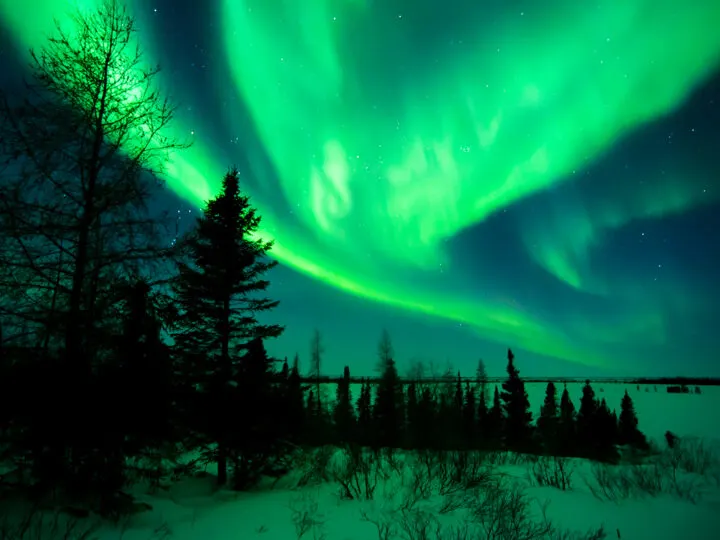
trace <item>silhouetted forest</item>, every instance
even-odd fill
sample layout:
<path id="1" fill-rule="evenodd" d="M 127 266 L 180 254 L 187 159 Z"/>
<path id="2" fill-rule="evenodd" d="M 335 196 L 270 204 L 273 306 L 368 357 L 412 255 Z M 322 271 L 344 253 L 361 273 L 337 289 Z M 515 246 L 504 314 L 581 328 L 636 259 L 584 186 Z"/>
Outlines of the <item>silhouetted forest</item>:
<path id="1" fill-rule="evenodd" d="M 258 322 L 258 313 L 271 313 L 278 302 L 265 296 L 276 262 L 267 257 L 273 245 L 257 234 L 262 221 L 244 189 L 242 175 L 234 167 L 223 177 L 221 190 L 205 206 L 193 229 L 168 247 L 167 216 L 153 216 L 148 201 L 162 193 L 161 177 L 170 154 L 187 146 L 166 136 L 175 109 L 156 88 L 155 70 L 148 70 L 133 42 L 134 20 L 114 3 L 106 3 L 93 16 L 78 16 L 79 31 L 69 36 L 59 29 L 43 50 L 33 52 L 25 96 L 4 96 L 1 111 L 2 188 L 0 195 L 0 460 L 10 472 L 0 478 L 0 488 L 20 491 L 35 501 L 61 496 L 63 500 L 91 504 L 97 512 L 111 515 L 128 502 L 122 489 L 139 478 L 158 480 L 168 474 L 166 462 L 183 453 L 199 456 L 193 464 L 217 463 L 219 484 L 240 490 L 255 486 L 264 475 L 280 475 L 293 465 L 288 458 L 296 448 L 335 445 L 353 448 L 421 450 L 501 450 L 618 461 L 620 446 L 648 449 L 628 393 L 615 405 L 598 398 L 588 381 L 576 409 L 567 388 L 548 382 L 543 407 L 535 418 L 513 351 L 507 353 L 507 376 L 500 386 L 490 384 L 482 368 L 474 384 L 450 373 L 440 382 L 427 380 L 420 374 L 402 379 L 398 373 L 389 334 L 383 333 L 378 347 L 378 382 L 362 381 L 359 393 L 351 394 L 351 366 L 346 367 L 330 401 L 321 388 L 321 337 L 316 334 L 307 368 L 310 376 L 302 376 L 297 354 L 291 363 L 269 357 L 263 342 L 281 335 L 283 326 Z"/>

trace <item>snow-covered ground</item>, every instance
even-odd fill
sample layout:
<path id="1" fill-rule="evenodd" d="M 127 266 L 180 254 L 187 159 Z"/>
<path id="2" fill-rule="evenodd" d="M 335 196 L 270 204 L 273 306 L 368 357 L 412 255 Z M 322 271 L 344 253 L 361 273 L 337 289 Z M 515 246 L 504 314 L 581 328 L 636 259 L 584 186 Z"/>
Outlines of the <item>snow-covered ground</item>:
<path id="1" fill-rule="evenodd" d="M 299 478 L 318 463 L 310 458 L 287 478 L 250 493 L 212 492 L 213 475 L 183 480 L 152 496 L 139 487 L 134 494 L 152 506 L 152 510 L 137 515 L 120 530 L 104 525 L 91 536 L 103 540 L 146 540 L 152 538 L 171 538 L 179 540 L 289 540 L 300 538 L 319 540 L 421 540 L 426 539 L 461 540 L 525 538 L 496 532 L 492 537 L 493 518 L 500 515 L 515 493 L 525 493 L 528 514 L 537 523 L 543 522 L 541 508 L 556 531 L 541 538 L 590 538 L 568 532 L 585 533 L 603 526 L 608 537 L 629 540 L 720 539 L 720 471 L 717 463 L 698 463 L 698 446 L 684 454 L 662 454 L 652 465 L 603 466 L 576 459 L 564 464 L 572 471 L 570 490 L 538 485 L 533 472 L 540 468 L 533 460 L 504 455 L 484 459 L 477 470 L 482 478 L 479 487 L 464 490 L 423 474 L 428 462 L 420 463 L 417 455 L 400 456 L 395 464 L 384 462 L 370 476 L 381 470 L 372 501 L 345 500 L 337 481 L 321 481 L 297 488 Z M 647 388 L 614 384 L 594 385 L 598 397 L 604 397 L 611 408 L 618 408 L 626 387 L 633 397 L 642 430 L 664 448 L 663 434 L 669 430 L 685 438 L 689 447 L 704 442 L 706 448 L 716 447 L 720 441 L 720 387 L 702 387 L 702 394 L 667 394 L 664 386 Z M 336 451 L 324 472 L 331 479 L 347 472 L 343 453 Z M 527 385 L 534 413 L 540 408 L 545 384 Z M 428 496 L 410 504 L 420 482 L 424 482 Z M 567 385 L 577 408 L 582 384 Z M 444 532 L 421 536 L 424 521 Z M 455 511 L 441 512 L 442 506 L 459 505 Z M 27 536 L 35 540 L 55 538 L 55 536 Z M 389 530 L 387 537 L 378 533 L 378 526 Z M 551 472 L 557 471 L 552 460 L 547 463 Z M 706 469 L 691 474 L 684 469 Z M 328 399 L 334 395 L 334 388 L 328 388 Z M 463 525 L 469 527 L 469 532 L 461 533 Z"/>

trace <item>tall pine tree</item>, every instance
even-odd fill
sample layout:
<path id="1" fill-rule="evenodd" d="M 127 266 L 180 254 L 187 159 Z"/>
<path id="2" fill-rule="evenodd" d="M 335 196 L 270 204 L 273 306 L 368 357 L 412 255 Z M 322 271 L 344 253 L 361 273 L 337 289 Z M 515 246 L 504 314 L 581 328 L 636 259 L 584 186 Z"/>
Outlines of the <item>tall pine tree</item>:
<path id="1" fill-rule="evenodd" d="M 597 412 L 599 405 L 592 387 L 588 379 L 582 389 L 582 394 L 579 411 L 577 415 L 576 425 L 577 427 L 577 441 L 579 445 L 579 450 L 586 456 L 593 453 L 594 429 L 596 425 Z"/>
<path id="2" fill-rule="evenodd" d="M 240 189 L 238 169 L 231 169 L 223 180 L 221 193 L 207 204 L 195 230 L 182 239 L 180 246 L 187 258 L 179 263 L 179 274 L 174 284 L 178 307 L 178 323 L 173 335 L 181 362 L 180 372 L 187 377 L 205 405 L 204 418 L 195 418 L 195 428 L 205 442 L 216 446 L 215 458 L 218 468 L 218 483 L 223 486 L 228 479 L 227 463 L 231 451 L 227 440 L 234 437 L 234 422 L 228 418 L 228 405 L 233 388 L 230 384 L 241 370 L 242 354 L 252 339 L 278 337 L 284 331 L 280 325 L 258 323 L 257 314 L 273 309 L 279 303 L 260 296 L 270 284 L 262 276 L 278 263 L 266 259 L 272 243 L 255 237 L 261 218 Z M 264 377 L 258 384 L 271 384 Z M 255 408 L 242 413 L 254 415 Z M 258 374 L 258 369 L 249 373 Z"/>
<path id="3" fill-rule="evenodd" d="M 362 445 L 368 445 L 373 443 L 371 397 L 371 390 L 369 382 L 364 378 L 361 385 L 361 391 L 357 403 L 357 412 L 358 442 Z"/>
<path id="4" fill-rule="evenodd" d="M 524 381 L 519 377 L 519 371 L 514 364 L 514 354 L 508 348 L 508 361 L 507 368 L 508 378 L 502 385 L 503 390 L 501 397 L 503 403 L 504 421 L 504 439 L 507 448 L 513 450 L 527 450 L 531 442 L 532 432 L 532 415 L 528 395 L 525 389 Z"/>
<path id="5" fill-rule="evenodd" d="M 568 456 L 574 453 L 576 446 L 576 414 L 575 407 L 571 399 L 566 384 L 561 397 L 557 431 L 557 445 L 556 452 L 562 455 Z"/>
<path id="6" fill-rule="evenodd" d="M 374 419 L 378 441 L 379 447 L 398 448 L 402 440 L 402 430 L 404 423 L 404 398 L 402 384 L 395 365 L 395 361 L 391 358 L 386 358 L 383 372 L 377 387 L 377 392 L 373 410 Z"/>
<path id="7" fill-rule="evenodd" d="M 552 381 L 547 384 L 544 402 L 541 408 L 540 415 L 537 421 L 537 426 L 546 452 L 550 452 L 554 450 L 557 442 L 558 406 L 556 392 L 556 387 Z"/>
<path id="8" fill-rule="evenodd" d="M 621 411 L 618 422 L 618 443 L 622 445 L 629 445 L 641 449 L 645 449 L 648 445 L 645 435 L 639 430 L 638 425 L 639 424 L 632 399 L 626 390 L 621 401 Z"/>
<path id="9" fill-rule="evenodd" d="M 355 411 L 351 401 L 350 386 L 350 369 L 346 365 L 343 372 L 343 377 L 337 382 L 336 397 L 333 413 L 333 418 L 337 440 L 343 443 L 351 442 L 354 436 L 355 418 Z"/>

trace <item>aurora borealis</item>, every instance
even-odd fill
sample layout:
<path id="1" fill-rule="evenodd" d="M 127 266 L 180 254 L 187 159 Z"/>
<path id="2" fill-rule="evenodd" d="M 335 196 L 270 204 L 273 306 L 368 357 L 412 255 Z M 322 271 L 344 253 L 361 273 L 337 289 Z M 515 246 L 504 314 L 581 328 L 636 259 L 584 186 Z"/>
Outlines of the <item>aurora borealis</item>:
<path id="1" fill-rule="evenodd" d="M 167 178 L 170 189 L 188 206 L 197 206 L 215 192 L 228 165 L 238 164 L 264 220 L 264 235 L 276 239 L 274 254 L 285 268 L 276 271 L 274 293 L 283 303 L 277 314 L 289 330 L 269 349 L 283 356 L 305 351 L 315 325 L 325 334 L 328 370 L 373 365 L 376 340 L 384 326 L 393 334 L 401 368 L 410 356 L 447 361 L 469 373 L 479 356 L 486 358 L 491 374 L 500 372 L 504 347 L 515 348 L 525 373 L 546 374 L 720 375 L 718 324 L 720 317 L 720 87 L 720 3 L 711 1 L 632 0 L 517 2 L 466 0 L 284 0 L 134 1 L 129 4 L 142 30 L 138 37 L 149 61 L 162 64 L 161 81 L 179 107 L 175 135 L 193 138 L 193 147 L 174 157 Z M 68 4 L 51 0 L 28 3 L 0 0 L 3 40 L 16 52 L 40 45 L 55 16 L 62 20 Z"/>

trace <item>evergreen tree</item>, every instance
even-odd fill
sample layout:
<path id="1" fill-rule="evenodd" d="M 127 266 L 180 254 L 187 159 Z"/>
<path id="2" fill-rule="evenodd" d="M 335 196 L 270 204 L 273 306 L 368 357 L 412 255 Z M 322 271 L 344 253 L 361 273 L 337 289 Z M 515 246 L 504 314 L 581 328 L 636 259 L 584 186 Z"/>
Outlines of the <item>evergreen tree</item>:
<path id="1" fill-rule="evenodd" d="M 303 434 L 306 423 L 305 418 L 305 406 L 299 366 L 299 355 L 296 353 L 287 379 L 286 398 L 286 411 L 288 439 L 297 443 Z"/>
<path id="2" fill-rule="evenodd" d="M 417 385 L 416 381 L 411 381 L 408 385 L 407 395 L 406 434 L 407 448 L 417 448 L 421 438 L 420 433 L 423 427 L 419 422 L 419 404 L 417 394 Z"/>
<path id="3" fill-rule="evenodd" d="M 373 414 L 378 438 L 377 443 L 382 447 L 397 448 L 402 440 L 402 429 L 404 422 L 404 399 L 402 383 L 398 375 L 394 360 L 390 358 L 386 360 L 385 367 L 377 387 L 376 399 L 374 405 Z"/>
<path id="4" fill-rule="evenodd" d="M 342 379 L 339 380 L 336 391 L 336 400 L 333 413 L 333 417 L 337 439 L 341 442 L 346 443 L 351 441 L 354 435 L 355 419 L 355 413 L 350 394 L 350 370 L 348 366 L 345 366 Z"/>
<path id="5" fill-rule="evenodd" d="M 283 364 L 281 369 L 280 376 L 281 380 L 285 383 L 289 377 L 290 370 L 287 357 L 284 357 Z"/>
<path id="6" fill-rule="evenodd" d="M 486 439 L 490 434 L 490 426 L 488 421 L 489 417 L 489 410 L 487 406 L 487 402 L 488 400 L 485 394 L 486 390 L 481 388 L 477 406 L 477 428 L 478 440 L 481 446 L 485 446 Z"/>
<path id="7" fill-rule="evenodd" d="M 541 408 L 540 415 L 537 421 L 537 426 L 546 451 L 551 451 L 555 449 L 557 442 L 558 415 L 559 413 L 556 392 L 556 388 L 553 382 L 548 382 L 546 389 L 545 398 Z"/>
<path id="8" fill-rule="evenodd" d="M 583 454 L 593 453 L 594 431 L 596 424 L 597 410 L 599 405 L 592 387 L 588 379 L 583 387 L 581 400 L 576 422 L 577 430 L 577 441 Z"/>
<path id="9" fill-rule="evenodd" d="M 557 430 L 557 447 L 556 451 L 562 455 L 572 455 L 575 450 L 576 444 L 576 414 L 575 407 L 571 399 L 566 384 L 564 387 L 560 402 L 560 407 Z"/>
<path id="10" fill-rule="evenodd" d="M 626 390 L 621 401 L 621 411 L 618 423 L 618 443 L 622 445 L 629 445 L 641 449 L 646 449 L 648 446 L 645 435 L 638 429 L 638 419 L 634 407 L 633 401 Z"/>
<path id="11" fill-rule="evenodd" d="M 496 448 L 501 441 L 505 421 L 503 411 L 501 395 L 496 384 L 493 395 L 493 404 L 488 413 L 485 423 L 483 433 L 483 446 L 487 448 Z"/>
<path id="12" fill-rule="evenodd" d="M 362 380 L 361 391 L 357 403 L 357 412 L 358 418 L 357 422 L 358 428 L 358 439 L 361 445 L 366 445 L 371 444 L 373 439 L 372 426 L 371 391 L 369 382 L 365 379 Z"/>
<path id="13" fill-rule="evenodd" d="M 123 397 L 111 405 L 117 411 L 119 403 L 124 403 L 122 409 L 124 419 L 127 423 L 122 431 L 126 436 L 126 442 L 133 447 L 128 449 L 128 455 L 136 455 L 140 452 L 159 448 L 166 442 L 174 440 L 172 425 L 174 391 L 173 386 L 173 366 L 169 348 L 161 339 L 162 326 L 157 312 L 158 306 L 154 304 L 149 283 L 143 280 L 138 280 L 128 286 L 122 333 L 117 346 L 120 375 L 117 379 Z"/>
<path id="14" fill-rule="evenodd" d="M 502 385 L 503 391 L 500 397 L 503 403 L 504 421 L 504 439 L 506 447 L 513 450 L 527 450 L 531 442 L 532 430 L 532 415 L 529 400 L 523 380 L 519 377 L 519 371 L 514 364 L 514 355 L 508 348 L 508 363 L 507 368 L 508 378 Z"/>
<path id="15" fill-rule="evenodd" d="M 438 412 L 438 408 L 430 388 L 425 385 L 422 390 L 421 398 L 418 407 L 418 418 L 417 422 L 418 428 L 418 440 L 417 447 L 421 449 L 438 448 L 442 442 L 438 436 L 440 432 L 439 426 L 437 420 Z"/>
<path id="16" fill-rule="evenodd" d="M 179 275 L 174 284 L 179 311 L 178 323 L 173 336 L 182 361 L 182 372 L 201 394 L 213 393 L 202 398 L 211 409 L 204 412 L 212 418 L 205 423 L 197 418 L 195 428 L 207 442 L 216 444 L 215 458 L 218 466 L 218 483 L 223 486 L 227 480 L 227 462 L 234 450 L 228 447 L 228 438 L 238 441 L 233 424 L 226 422 L 229 400 L 233 391 L 230 383 L 240 371 L 263 377 L 257 381 L 242 381 L 246 388 L 257 384 L 256 392 L 263 393 L 269 389 L 262 385 L 269 384 L 262 370 L 242 370 L 242 354 L 251 340 L 279 336 L 283 329 L 280 325 L 260 324 L 255 315 L 273 309 L 279 303 L 260 296 L 270 283 L 261 277 L 278 263 L 265 259 L 273 243 L 252 238 L 262 220 L 240 189 L 238 171 L 234 168 L 224 177 L 221 193 L 208 202 L 195 230 L 185 237 L 179 245 L 190 260 L 179 263 Z M 250 407 L 245 413 L 260 415 L 257 407 Z M 246 361 L 255 361 L 251 355 Z"/>
<path id="17" fill-rule="evenodd" d="M 450 406 L 449 415 L 450 422 L 448 425 L 451 431 L 452 435 L 449 440 L 451 441 L 455 448 L 459 448 L 466 443 L 466 433 L 464 429 L 464 423 L 463 419 L 464 409 L 464 396 L 460 372 L 458 370 L 454 390 Z"/>
<path id="18" fill-rule="evenodd" d="M 613 462 L 617 460 L 619 456 L 616 448 L 618 427 L 616 418 L 610 410 L 604 398 L 597 405 L 593 434 L 593 444 L 595 452 L 593 457 L 600 460 Z"/>
<path id="19" fill-rule="evenodd" d="M 263 473 L 270 472 L 274 458 L 285 452 L 282 441 L 285 435 L 283 426 L 284 410 L 279 388 L 274 384 L 277 380 L 277 374 L 274 368 L 275 360 L 267 354 L 262 338 L 256 337 L 248 342 L 232 381 L 235 391 L 228 392 L 230 409 L 239 412 L 233 419 L 232 429 L 225 430 L 229 449 L 228 457 L 233 466 L 233 489 L 242 489 L 253 486 L 257 483 Z"/>
<path id="20" fill-rule="evenodd" d="M 317 417 L 319 421 L 321 415 L 324 413 L 323 400 L 321 389 L 321 376 L 322 356 L 325 351 L 322 342 L 322 338 L 320 332 L 316 329 L 313 333 L 310 349 L 310 357 L 311 369 L 310 376 L 314 381 L 315 390 L 314 395 L 317 402 L 315 409 L 319 415 Z"/>
<path id="21" fill-rule="evenodd" d="M 476 415 L 477 409 L 475 395 L 474 391 L 469 382 L 466 382 L 463 409 L 463 429 L 467 446 L 472 449 L 476 444 L 478 432 Z"/>

